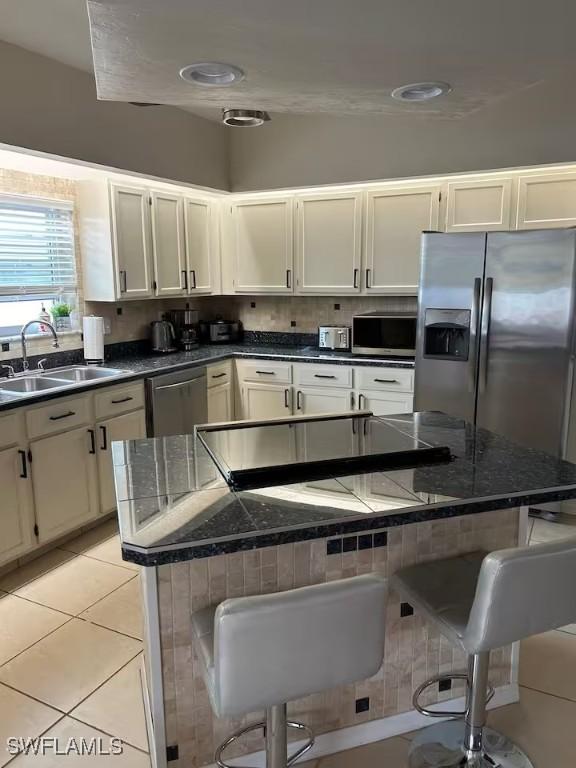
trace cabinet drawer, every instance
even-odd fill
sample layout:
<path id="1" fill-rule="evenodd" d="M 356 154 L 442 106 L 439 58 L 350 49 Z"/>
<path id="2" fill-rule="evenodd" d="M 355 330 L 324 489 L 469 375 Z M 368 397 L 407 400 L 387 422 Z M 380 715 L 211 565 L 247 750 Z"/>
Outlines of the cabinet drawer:
<path id="1" fill-rule="evenodd" d="M 374 367 L 358 367 L 356 370 L 356 387 L 359 389 L 395 391 L 404 392 L 413 392 L 414 384 L 414 371 L 396 368 Z"/>
<path id="2" fill-rule="evenodd" d="M 288 363 L 271 362 L 263 359 L 261 362 L 245 361 L 238 361 L 238 369 L 240 381 L 267 382 L 273 384 L 290 384 L 292 380 L 292 365 Z"/>
<path id="3" fill-rule="evenodd" d="M 26 414 L 26 421 L 28 436 L 31 439 L 50 434 L 65 431 L 89 423 L 91 419 L 89 395 L 76 398 L 68 398 L 55 400 L 48 405 L 30 409 Z"/>
<path id="4" fill-rule="evenodd" d="M 227 360 L 222 363 L 209 366 L 207 370 L 207 387 L 210 388 L 231 382 L 231 361 Z"/>
<path id="5" fill-rule="evenodd" d="M 95 410 L 96 420 L 105 418 L 144 407 L 144 390 L 142 382 L 138 382 L 123 386 L 119 386 L 101 391 L 95 393 Z"/>
<path id="6" fill-rule="evenodd" d="M 295 380 L 296 384 L 303 386 L 335 387 L 342 388 L 352 388 L 353 384 L 353 370 L 350 366 L 319 365 L 306 364 L 295 367 Z"/>
<path id="7" fill-rule="evenodd" d="M 8 415 L 0 417 L 0 449 L 14 445 L 20 442 L 23 438 L 21 427 L 21 415 L 15 412 Z"/>

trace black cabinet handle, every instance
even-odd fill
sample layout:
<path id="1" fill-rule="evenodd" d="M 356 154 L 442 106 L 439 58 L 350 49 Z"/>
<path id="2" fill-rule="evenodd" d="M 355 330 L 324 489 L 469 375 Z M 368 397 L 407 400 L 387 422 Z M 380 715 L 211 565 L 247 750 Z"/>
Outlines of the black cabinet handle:
<path id="1" fill-rule="evenodd" d="M 181 275 L 182 273 L 183 282 L 182 289 L 187 290 L 188 290 L 188 279 L 187 272 L 186 270 L 182 270 Z"/>
<path id="2" fill-rule="evenodd" d="M 57 416 L 51 416 L 48 418 L 52 421 L 56 421 L 67 418 L 76 414 L 73 410 L 68 412 Z"/>
<path id="3" fill-rule="evenodd" d="M 363 406 L 362 404 L 365 397 L 363 394 L 359 394 L 358 404 L 360 410 L 363 410 Z"/>
<path id="4" fill-rule="evenodd" d="M 273 371 L 256 370 L 256 373 L 260 375 L 275 375 L 277 374 Z"/>
<path id="5" fill-rule="evenodd" d="M 335 379 L 338 378 L 334 375 L 318 374 L 314 374 L 314 377 L 322 379 Z"/>
<path id="6" fill-rule="evenodd" d="M 216 374 L 212 374 L 211 377 L 213 379 L 218 379 L 223 377 L 226 376 L 226 372 L 221 372 L 223 373 Z"/>
<path id="7" fill-rule="evenodd" d="M 112 404 L 120 404 L 126 402 L 128 402 L 134 399 L 132 396 L 127 396 L 120 399 L 112 400 L 111 401 Z"/>
<path id="8" fill-rule="evenodd" d="M 26 451 L 22 450 L 18 450 L 18 454 L 20 455 L 21 463 L 21 469 L 20 478 L 26 479 L 28 477 Z"/>
<path id="9" fill-rule="evenodd" d="M 358 282 L 359 270 L 358 268 L 354 268 L 353 273 L 353 286 L 354 288 L 358 288 Z"/>
<path id="10" fill-rule="evenodd" d="M 107 428 L 104 426 L 100 426 L 101 434 L 102 437 L 101 450 L 106 451 L 108 446 L 107 435 Z"/>
<path id="11" fill-rule="evenodd" d="M 289 397 L 290 391 L 287 387 L 284 392 L 285 392 L 285 407 L 288 408 L 290 407 Z"/>
<path id="12" fill-rule="evenodd" d="M 291 278 L 291 271 L 292 270 L 288 269 L 286 271 L 286 287 L 290 289 L 292 287 Z"/>
<path id="13" fill-rule="evenodd" d="M 374 381 L 380 383 L 399 383 L 398 380 L 394 379 L 386 379 L 374 378 Z"/>
<path id="14" fill-rule="evenodd" d="M 297 392 L 297 409 L 300 410 L 301 410 L 302 406 L 301 401 L 302 393 L 299 389 Z"/>
<path id="15" fill-rule="evenodd" d="M 122 293 L 126 293 L 127 291 L 127 274 L 126 270 L 121 270 L 119 271 L 120 283 L 120 292 Z"/>
<path id="16" fill-rule="evenodd" d="M 370 282 L 370 277 L 371 269 L 367 267 L 366 272 L 365 282 L 366 284 L 366 288 L 370 288 L 371 287 Z"/>
<path id="17" fill-rule="evenodd" d="M 95 432 L 93 429 L 89 429 L 87 430 L 90 436 L 91 446 L 89 453 L 91 454 L 95 454 L 96 453 Z"/>
<path id="18" fill-rule="evenodd" d="M 191 289 L 195 289 L 197 288 L 196 275 L 196 271 L 191 269 L 190 274 L 192 283 L 191 285 Z"/>

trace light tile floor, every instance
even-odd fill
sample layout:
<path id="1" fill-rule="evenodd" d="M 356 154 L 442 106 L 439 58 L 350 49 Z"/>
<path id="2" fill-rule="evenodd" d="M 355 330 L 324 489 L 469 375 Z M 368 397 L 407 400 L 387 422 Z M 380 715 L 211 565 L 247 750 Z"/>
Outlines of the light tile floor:
<path id="1" fill-rule="evenodd" d="M 140 665 L 142 657 L 142 622 L 137 568 L 122 561 L 115 524 L 109 521 L 0 579 L 0 768 L 5 765 L 16 768 L 46 768 L 100 765 L 105 761 L 114 768 L 150 768 L 140 681 Z M 491 712 L 490 723 L 511 737 L 530 755 L 536 768 L 573 768 L 576 764 L 576 625 L 529 639 L 523 645 L 520 670 L 521 702 Z M 41 736 L 56 737 L 64 744 L 70 738 L 101 738 L 106 746 L 110 737 L 122 739 L 124 747 L 122 756 L 80 757 L 10 755 L 4 747 L 8 738 Z M 306 768 L 407 768 L 410 734 L 308 762 Z M 530 522 L 532 542 L 576 534 L 576 528 L 553 525 L 542 521 Z"/>

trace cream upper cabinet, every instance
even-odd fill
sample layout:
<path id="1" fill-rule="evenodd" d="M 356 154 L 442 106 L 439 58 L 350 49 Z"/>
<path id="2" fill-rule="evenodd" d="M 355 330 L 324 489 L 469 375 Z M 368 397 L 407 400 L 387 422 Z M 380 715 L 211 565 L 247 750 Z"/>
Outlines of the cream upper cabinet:
<path id="1" fill-rule="evenodd" d="M 576 172 L 541 175 L 533 174 L 520 176 L 518 182 L 518 196 L 517 229 L 531 229 L 565 227 L 572 227 L 576 225 Z"/>
<path id="2" fill-rule="evenodd" d="M 112 183 L 110 187 L 112 214 L 112 226 L 114 250 L 117 268 L 118 294 L 120 298 L 145 298 L 154 296 L 152 284 L 152 267 L 149 217 L 150 197 L 147 189 L 141 187 L 121 186 Z"/>
<path id="3" fill-rule="evenodd" d="M 151 191 L 152 210 L 151 214 L 155 293 L 158 297 L 182 295 L 186 293 L 188 279 L 185 250 L 183 210 L 183 202 L 181 196 L 161 191 Z"/>
<path id="4" fill-rule="evenodd" d="M 512 183 L 512 178 L 496 178 L 454 182 L 447 183 L 446 222 L 446 232 L 488 231 L 509 230 L 512 225 L 511 217 Z"/>
<path id="5" fill-rule="evenodd" d="M 418 291 L 421 235 L 424 230 L 438 230 L 439 218 L 440 186 L 414 186 L 409 187 L 374 190 L 367 192 L 364 288 L 367 293 L 415 295 Z"/>
<path id="6" fill-rule="evenodd" d="M 233 255 L 234 291 L 244 293 L 269 293 L 292 294 L 294 282 L 293 267 L 293 199 L 287 197 L 237 201 L 231 206 L 230 233 Z"/>
<path id="7" fill-rule="evenodd" d="M 204 201 L 185 196 L 183 201 L 184 211 L 185 239 L 188 276 L 188 293 L 193 294 L 211 293 L 213 289 L 213 274 L 215 270 L 212 267 L 215 260 L 212 255 L 213 251 L 213 241 L 215 237 L 214 224 L 211 204 Z"/>
<path id="8" fill-rule="evenodd" d="M 360 289 L 362 206 L 362 193 L 356 192 L 328 195 L 317 195 L 297 196 L 296 201 L 296 250 L 297 266 L 296 293 L 327 294 L 333 295 L 358 293 Z"/>
<path id="9" fill-rule="evenodd" d="M 33 485 L 39 541 L 41 543 L 51 540 L 95 518 L 98 514 L 98 489 L 96 455 L 96 434 L 93 428 L 80 427 L 63 433 L 39 439 L 31 444 Z"/>
<path id="10" fill-rule="evenodd" d="M 146 437 L 146 424 L 144 408 L 135 411 L 98 422 L 96 426 L 96 434 L 99 488 L 100 514 L 106 514 L 113 511 L 117 508 L 111 449 L 111 442 L 117 440 L 128 440 Z"/>

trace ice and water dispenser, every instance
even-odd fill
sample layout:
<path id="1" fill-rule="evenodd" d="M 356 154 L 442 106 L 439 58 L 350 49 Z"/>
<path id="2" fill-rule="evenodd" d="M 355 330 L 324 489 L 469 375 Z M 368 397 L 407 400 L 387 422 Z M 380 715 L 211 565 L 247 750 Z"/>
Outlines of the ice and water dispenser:
<path id="1" fill-rule="evenodd" d="M 469 355 L 471 314 L 470 310 L 456 309 L 427 309 L 425 313 L 424 332 L 424 357 L 429 358 L 458 361 L 467 361 Z"/>

